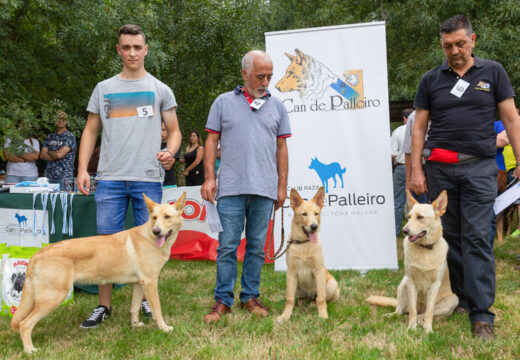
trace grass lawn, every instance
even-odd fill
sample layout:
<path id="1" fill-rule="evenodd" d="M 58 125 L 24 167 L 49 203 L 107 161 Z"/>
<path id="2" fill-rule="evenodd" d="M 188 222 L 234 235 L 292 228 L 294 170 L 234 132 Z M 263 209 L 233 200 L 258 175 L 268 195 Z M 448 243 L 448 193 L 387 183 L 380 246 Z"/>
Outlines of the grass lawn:
<path id="1" fill-rule="evenodd" d="M 131 328 L 130 321 L 131 286 L 113 292 L 113 314 L 99 329 L 83 330 L 78 327 L 97 304 L 97 296 L 84 293 L 75 293 L 75 303 L 61 307 L 42 320 L 33 331 L 33 342 L 39 350 L 32 358 L 55 359 L 301 359 L 520 359 L 520 344 L 518 337 L 520 330 L 520 273 L 513 268 L 517 265 L 516 255 L 520 253 L 519 238 L 512 237 L 495 246 L 497 273 L 497 297 L 492 309 L 496 314 L 495 328 L 497 339 L 494 343 L 484 343 L 472 338 L 468 316 L 457 314 L 433 323 L 434 333 L 426 335 L 421 327 L 414 331 L 406 331 L 407 317 L 382 317 L 392 309 L 373 307 L 363 302 L 365 297 L 375 294 L 393 296 L 403 275 L 401 243 L 403 239 L 398 240 L 400 270 L 396 272 L 379 270 L 369 272 L 364 276 L 355 271 L 332 271 L 340 285 L 342 294 L 339 301 L 328 305 L 329 319 L 324 321 L 318 318 L 316 308 L 303 304 L 296 307 L 290 322 L 278 324 L 275 319 L 283 311 L 285 291 L 285 273 L 275 272 L 273 264 L 264 266 L 261 287 L 262 298 L 273 315 L 265 319 L 253 318 L 235 304 L 232 314 L 223 318 L 222 322 L 209 326 L 203 322 L 203 317 L 211 307 L 215 277 L 215 264 L 211 262 L 191 262 L 169 261 L 161 273 L 159 289 L 165 321 L 175 329 L 170 333 L 162 333 L 150 319 L 145 327 Z M 0 359 L 14 359 L 31 358 L 24 354 L 19 335 L 11 331 L 8 318 L 0 318 Z M 238 287 L 234 298 L 238 298 Z"/>

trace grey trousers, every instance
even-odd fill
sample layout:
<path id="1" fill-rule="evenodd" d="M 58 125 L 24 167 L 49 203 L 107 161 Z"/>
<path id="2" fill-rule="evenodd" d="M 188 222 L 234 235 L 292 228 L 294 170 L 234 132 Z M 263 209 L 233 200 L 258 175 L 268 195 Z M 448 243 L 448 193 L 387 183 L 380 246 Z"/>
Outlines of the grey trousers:
<path id="1" fill-rule="evenodd" d="M 447 164 L 436 162 L 426 162 L 425 169 L 429 194 L 429 200 L 433 201 L 443 189 L 447 189 L 448 199 L 447 212 L 442 216 L 443 235 L 449 245 L 448 262 L 452 290 L 459 298 L 459 305 L 469 310 L 469 317 L 471 322 L 484 321 L 493 325 L 495 315 L 489 309 L 493 304 L 495 296 L 495 267 L 494 254 L 488 238 L 491 230 L 491 225 L 489 219 L 497 192 L 497 166 L 494 158 L 486 158 L 460 164 Z"/>

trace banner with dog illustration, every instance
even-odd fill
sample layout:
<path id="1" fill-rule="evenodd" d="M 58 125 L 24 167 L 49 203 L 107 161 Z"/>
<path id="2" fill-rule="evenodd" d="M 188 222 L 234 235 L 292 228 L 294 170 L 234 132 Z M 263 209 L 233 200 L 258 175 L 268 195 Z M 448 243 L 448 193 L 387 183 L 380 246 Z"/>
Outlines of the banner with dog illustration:
<path id="1" fill-rule="evenodd" d="M 304 199 L 311 199 L 322 185 L 325 190 L 325 205 L 321 214 L 320 237 L 327 269 L 398 269 L 394 217 L 390 141 L 389 110 L 386 53 L 385 26 L 383 22 L 370 23 L 266 33 L 266 50 L 273 60 L 274 70 L 269 91 L 284 103 L 291 121 L 292 137 L 287 140 L 289 151 L 289 169 L 288 191 L 294 187 Z M 284 209 L 286 235 L 290 232 L 293 213 L 287 199 Z M 276 249 L 280 243 L 280 210 L 275 217 Z M 276 270 L 286 270 L 285 257 L 276 261 Z"/>
<path id="2" fill-rule="evenodd" d="M 169 188 L 163 189 L 163 194 L 162 203 L 168 203 L 173 204 L 182 194 L 185 190 L 187 195 L 185 209 L 183 215 L 183 225 L 171 250 L 170 258 L 181 260 L 210 260 L 215 261 L 217 256 L 218 240 L 218 233 L 211 231 L 208 222 L 208 217 L 205 204 L 200 192 L 200 186 L 192 186 L 190 187 Z M 272 221 L 269 222 L 266 243 L 265 247 L 267 264 L 273 262 L 267 258 L 267 254 L 273 256 L 274 241 L 270 243 L 271 246 L 268 253 L 269 240 L 271 235 Z M 244 231 L 241 237 L 241 242 L 237 252 L 238 261 L 243 261 L 246 240 Z"/>
<path id="3" fill-rule="evenodd" d="M 44 244 L 48 244 L 49 240 L 48 217 L 46 212 L 42 210 L 14 209 L 0 208 L 0 243 L 17 246 L 40 247 Z"/>

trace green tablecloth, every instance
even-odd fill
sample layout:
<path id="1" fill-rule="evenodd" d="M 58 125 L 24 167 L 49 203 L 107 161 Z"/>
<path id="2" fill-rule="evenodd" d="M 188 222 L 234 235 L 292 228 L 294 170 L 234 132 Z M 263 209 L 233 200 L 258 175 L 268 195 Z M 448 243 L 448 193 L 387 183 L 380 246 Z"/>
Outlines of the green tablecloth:
<path id="1" fill-rule="evenodd" d="M 77 238 L 97 235 L 96 228 L 96 204 L 94 194 L 87 196 L 80 194 L 75 194 L 73 201 L 73 208 L 72 212 L 73 224 L 73 235 L 62 234 L 63 216 L 61 201 L 59 197 L 57 198 L 53 217 L 56 233 L 49 235 L 49 242 L 51 243 L 72 238 Z M 4 192 L 0 194 L 0 208 L 19 209 L 33 209 L 33 194 L 15 193 L 13 194 Z M 133 214 L 132 210 L 130 205 L 125 222 L 125 229 L 132 227 L 134 223 Z M 85 291 L 93 293 L 97 293 L 97 286 L 92 285 L 88 286 L 76 285 L 75 286 Z M 41 196 L 38 194 L 35 204 L 35 209 L 42 210 Z M 47 200 L 47 211 L 52 212 L 51 200 Z M 68 201 L 70 205 L 70 196 Z M 50 225 L 46 228 L 50 229 Z"/>

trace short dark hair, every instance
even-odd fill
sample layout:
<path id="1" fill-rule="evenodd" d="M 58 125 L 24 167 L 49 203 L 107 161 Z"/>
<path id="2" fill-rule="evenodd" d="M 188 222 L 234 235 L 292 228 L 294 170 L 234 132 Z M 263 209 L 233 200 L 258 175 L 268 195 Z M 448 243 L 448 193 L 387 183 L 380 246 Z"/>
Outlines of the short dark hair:
<path id="1" fill-rule="evenodd" d="M 442 37 L 443 34 L 447 34 L 452 33 L 461 29 L 465 29 L 469 38 L 473 32 L 471 22 L 467 16 L 461 15 L 456 15 L 446 20 L 441 26 L 440 29 L 440 36 Z"/>
<path id="2" fill-rule="evenodd" d="M 403 110 L 401 114 L 402 114 L 403 117 L 408 118 L 410 114 L 415 110 L 411 108 L 406 108 L 408 109 Z"/>
<path id="3" fill-rule="evenodd" d="M 143 39 L 146 44 L 146 37 L 141 27 L 137 25 L 133 24 L 124 24 L 118 31 L 118 41 L 119 43 L 120 36 L 124 34 L 125 35 L 142 35 Z"/>

